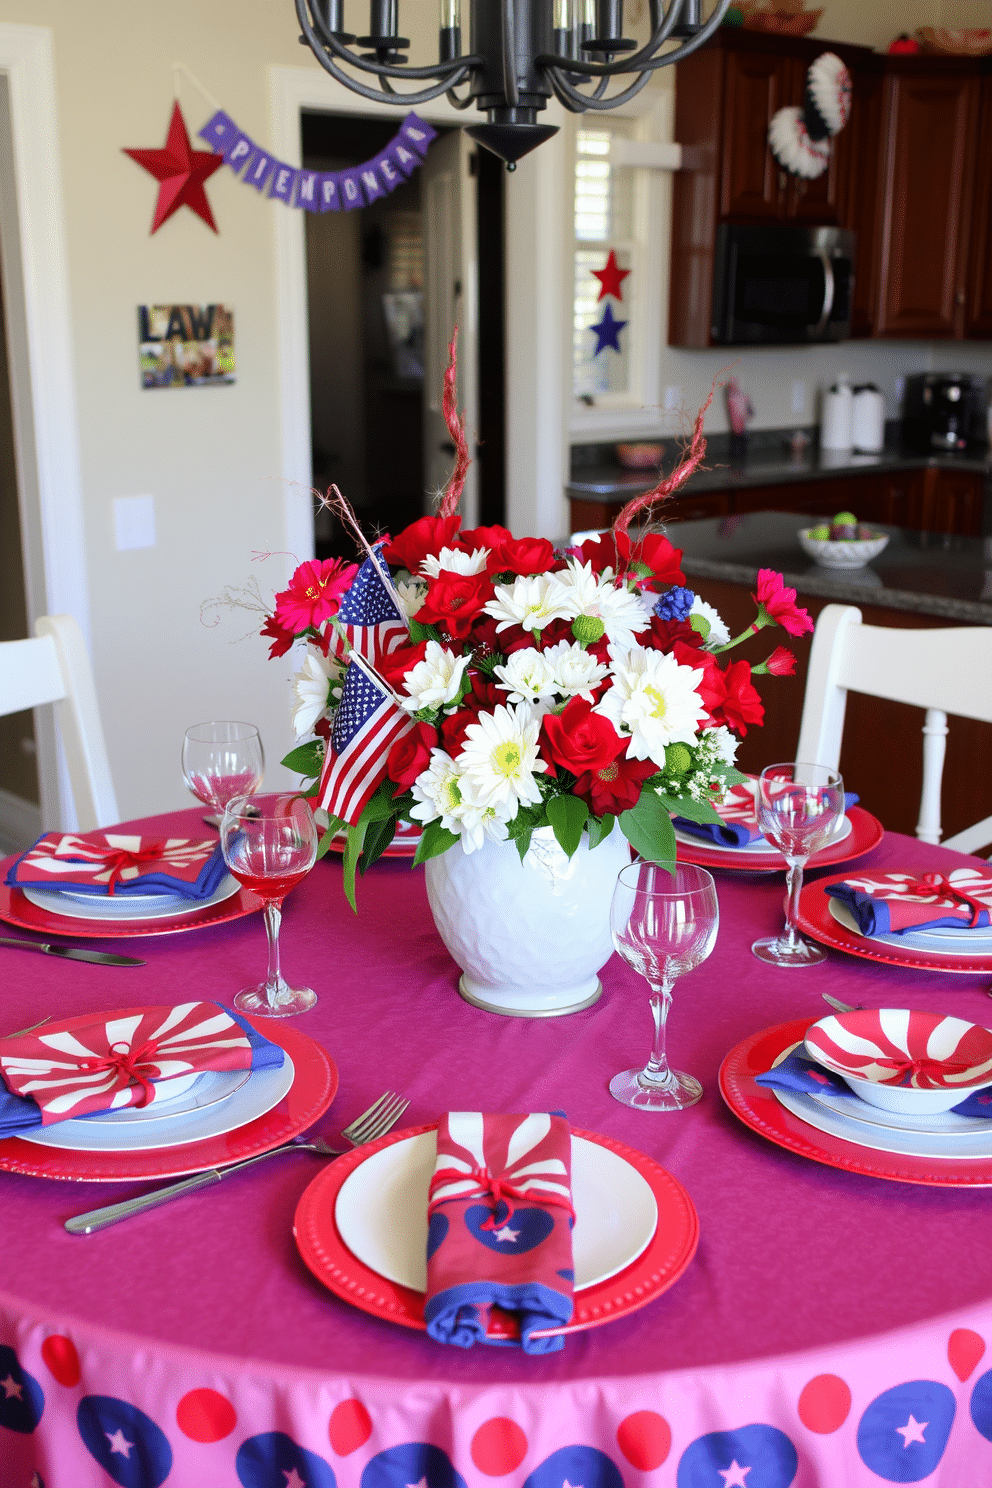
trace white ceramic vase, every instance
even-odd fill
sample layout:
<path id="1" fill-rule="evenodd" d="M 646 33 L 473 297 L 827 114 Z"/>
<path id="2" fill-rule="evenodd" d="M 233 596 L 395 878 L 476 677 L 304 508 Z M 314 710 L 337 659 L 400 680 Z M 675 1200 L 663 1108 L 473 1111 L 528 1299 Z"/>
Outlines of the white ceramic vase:
<path id="1" fill-rule="evenodd" d="M 630 860 L 629 844 L 618 828 L 592 851 L 585 833 L 575 854 L 569 860 L 548 827 L 535 830 L 528 853 L 522 862 L 513 842 L 491 843 L 466 855 L 459 843 L 425 864 L 428 897 L 439 934 L 462 971 L 458 990 L 466 1000 L 493 1012 L 520 1017 L 548 1017 L 574 1012 L 593 1004 L 603 992 L 597 973 L 611 955 L 610 905 L 618 873 Z"/>

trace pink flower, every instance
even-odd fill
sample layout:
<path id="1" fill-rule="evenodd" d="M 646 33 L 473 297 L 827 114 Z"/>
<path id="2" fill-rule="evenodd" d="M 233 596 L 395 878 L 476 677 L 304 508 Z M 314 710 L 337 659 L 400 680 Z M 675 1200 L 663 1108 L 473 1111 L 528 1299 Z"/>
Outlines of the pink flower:
<path id="1" fill-rule="evenodd" d="M 358 573 L 358 564 L 346 564 L 340 559 L 307 561 L 300 565 L 291 578 L 287 589 L 276 595 L 275 623 L 282 629 L 296 635 L 302 634 L 309 628 L 318 628 L 324 621 L 337 613 L 341 599 Z"/>
<path id="2" fill-rule="evenodd" d="M 784 587 L 784 576 L 771 570 L 761 569 L 758 574 L 757 593 L 752 596 L 760 608 L 757 628 L 767 624 L 778 623 L 790 634 L 797 637 L 814 630 L 814 625 L 807 612 L 795 605 L 796 590 Z"/>

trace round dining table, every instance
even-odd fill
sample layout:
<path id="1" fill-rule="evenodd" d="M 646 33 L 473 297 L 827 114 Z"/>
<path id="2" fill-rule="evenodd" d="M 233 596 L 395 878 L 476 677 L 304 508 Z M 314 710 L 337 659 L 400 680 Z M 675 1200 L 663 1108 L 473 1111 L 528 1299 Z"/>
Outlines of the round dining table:
<path id="1" fill-rule="evenodd" d="M 644 1305 L 566 1337 L 561 1351 L 532 1356 L 512 1347 L 452 1347 L 351 1303 L 324 1285 L 302 1259 L 293 1235 L 296 1206 L 328 1161 L 309 1151 L 287 1152 L 193 1194 L 86 1237 L 66 1233 L 69 1216 L 142 1191 L 142 1183 L 70 1182 L 0 1170 L 0 1488 L 159 1488 L 452 1488 L 518 1485 L 535 1488 L 827 1488 L 925 1481 L 943 1488 L 977 1488 L 992 1481 L 992 1201 L 986 1186 L 943 1185 L 947 1160 L 925 1181 L 892 1181 L 789 1151 L 742 1122 L 721 1097 L 718 1074 L 727 1054 L 763 1029 L 812 1021 L 828 1013 L 824 992 L 850 1004 L 928 1009 L 990 1024 L 992 976 L 883 964 L 830 950 L 825 964 L 800 970 L 770 968 L 750 954 L 751 941 L 782 926 L 784 875 L 717 871 L 720 929 L 711 958 L 676 982 L 669 1024 L 670 1059 L 703 1081 L 702 1101 L 681 1113 L 630 1110 L 609 1096 L 610 1077 L 647 1057 L 652 1030 L 646 983 L 615 955 L 602 971 L 602 999 L 572 1016 L 530 1020 L 487 1013 L 457 995 L 458 971 L 434 929 L 421 870 L 400 859 L 379 861 L 358 881 L 358 914 L 344 900 L 341 861 L 329 854 L 285 900 L 282 963 L 289 980 L 316 989 L 317 1007 L 284 1023 L 326 1049 L 340 1080 L 320 1130 L 335 1134 L 387 1088 L 410 1099 L 402 1126 L 433 1124 L 446 1110 L 565 1111 L 572 1124 L 650 1156 L 685 1188 L 699 1217 L 698 1250 L 677 1281 Z M 183 932 L 77 941 L 143 958 L 140 968 L 89 965 L 0 947 L 0 1033 L 43 1018 L 204 998 L 226 1003 L 265 969 L 265 933 L 259 912 Z M 982 866 L 979 861 L 889 833 L 857 867 L 924 870 Z M 135 830 L 204 836 L 198 811 L 133 823 Z"/>

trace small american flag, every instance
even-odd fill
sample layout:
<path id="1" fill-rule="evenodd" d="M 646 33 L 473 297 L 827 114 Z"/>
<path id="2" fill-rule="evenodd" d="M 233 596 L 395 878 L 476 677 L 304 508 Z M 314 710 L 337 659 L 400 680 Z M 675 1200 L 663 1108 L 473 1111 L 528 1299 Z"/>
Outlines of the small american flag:
<path id="1" fill-rule="evenodd" d="M 387 756 L 394 741 L 413 728 L 413 719 L 397 703 L 385 687 L 353 660 L 348 667 L 319 786 L 319 805 L 348 825 L 356 825 L 364 808 L 386 775 Z"/>
<path id="2" fill-rule="evenodd" d="M 380 554 L 384 543 L 380 541 L 373 549 L 377 562 L 370 557 L 366 559 L 341 602 L 337 617 L 340 628 L 352 648 L 375 666 L 388 654 L 407 639 L 409 630 L 406 619 L 391 590 L 388 567 Z"/>

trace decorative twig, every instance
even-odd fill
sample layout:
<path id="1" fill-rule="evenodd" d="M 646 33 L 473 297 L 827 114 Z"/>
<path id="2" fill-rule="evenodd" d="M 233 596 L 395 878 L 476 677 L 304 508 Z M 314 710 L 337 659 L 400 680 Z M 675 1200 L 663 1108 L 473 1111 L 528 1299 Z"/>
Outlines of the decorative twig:
<path id="1" fill-rule="evenodd" d="M 666 499 L 682 486 L 699 467 L 705 457 L 707 445 L 703 433 L 704 417 L 713 400 L 718 384 L 714 379 L 707 399 L 696 415 L 691 442 L 682 459 L 670 475 L 664 478 L 649 492 L 636 496 L 622 508 L 615 521 L 612 529 L 614 536 L 626 536 L 632 519 L 640 512 L 649 510 L 658 502 Z"/>
<path id="2" fill-rule="evenodd" d="M 321 505 L 338 517 L 344 527 L 351 533 L 359 547 L 373 564 L 399 615 L 405 617 L 405 612 L 402 602 L 393 582 L 388 567 L 366 537 L 352 508 L 337 486 L 332 484 L 325 496 L 319 496 Z"/>
<path id="3" fill-rule="evenodd" d="M 465 414 L 459 416 L 457 410 L 457 351 L 458 329 L 456 325 L 449 347 L 449 363 L 444 375 L 444 384 L 442 406 L 444 418 L 456 448 L 456 464 L 436 512 L 442 518 L 453 515 L 456 511 L 463 491 L 468 470 L 471 462 L 464 428 Z"/>

